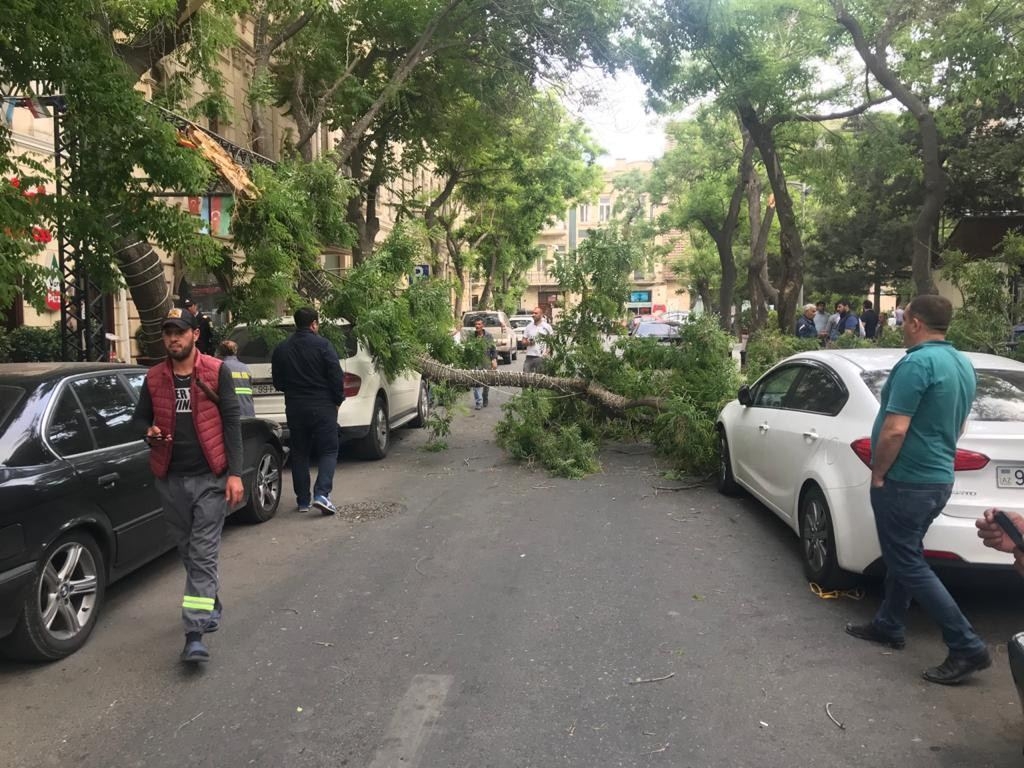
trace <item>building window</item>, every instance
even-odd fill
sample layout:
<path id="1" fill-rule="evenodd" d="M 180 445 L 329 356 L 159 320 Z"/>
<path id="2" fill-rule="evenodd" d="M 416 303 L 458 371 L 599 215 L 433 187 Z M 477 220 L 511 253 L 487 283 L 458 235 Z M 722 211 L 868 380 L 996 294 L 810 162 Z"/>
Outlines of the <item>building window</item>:
<path id="1" fill-rule="evenodd" d="M 606 195 L 600 197 L 599 204 L 599 222 L 608 222 L 611 218 L 612 208 L 611 197 Z"/>
<path id="2" fill-rule="evenodd" d="M 581 223 L 587 223 L 589 219 L 589 204 L 582 204 L 579 208 L 579 219 Z"/>

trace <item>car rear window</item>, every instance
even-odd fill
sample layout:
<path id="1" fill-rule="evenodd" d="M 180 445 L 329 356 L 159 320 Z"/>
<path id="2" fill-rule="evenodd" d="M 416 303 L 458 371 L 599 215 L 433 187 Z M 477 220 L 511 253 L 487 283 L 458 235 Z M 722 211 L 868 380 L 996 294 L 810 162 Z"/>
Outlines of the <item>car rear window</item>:
<path id="1" fill-rule="evenodd" d="M 265 327 L 245 327 L 233 329 L 229 338 L 238 345 L 238 357 L 241 362 L 248 364 L 270 364 L 273 349 L 292 332 L 291 326 L 269 326 Z M 354 356 L 357 350 L 357 342 L 351 325 L 325 325 L 320 327 L 320 333 L 331 341 L 339 352 L 339 356 L 344 359 Z M 345 353 L 340 353 L 343 348 Z"/>
<path id="2" fill-rule="evenodd" d="M 532 320 L 532 316 L 531 318 L 511 318 L 510 323 L 513 328 L 518 328 L 528 326 Z"/>
<path id="3" fill-rule="evenodd" d="M 678 335 L 678 330 L 675 326 L 664 323 L 642 323 L 636 328 L 635 336 L 642 337 L 670 337 Z"/>
<path id="4" fill-rule="evenodd" d="M 21 387 L 9 385 L 0 385 L 0 427 L 4 426 L 8 418 L 22 398 L 25 394 L 25 389 Z"/>
<path id="5" fill-rule="evenodd" d="M 463 327 L 472 327 L 477 320 L 482 320 L 485 327 L 501 327 L 500 319 L 497 313 L 492 313 L 483 312 L 479 313 L 467 313 L 463 318 Z"/>
<path id="6" fill-rule="evenodd" d="M 975 400 L 968 419 L 973 421 L 1002 422 L 1024 421 L 1024 372 L 1005 370 L 976 370 L 978 382 Z M 862 371 L 861 376 L 876 398 L 880 399 L 881 391 L 889 375 L 889 370 Z"/>

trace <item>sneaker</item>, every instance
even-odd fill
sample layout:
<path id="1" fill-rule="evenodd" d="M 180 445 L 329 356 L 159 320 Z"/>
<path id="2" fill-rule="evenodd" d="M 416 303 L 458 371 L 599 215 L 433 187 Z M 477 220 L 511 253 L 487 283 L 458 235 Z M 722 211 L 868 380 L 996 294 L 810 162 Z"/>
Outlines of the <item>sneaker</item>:
<path id="1" fill-rule="evenodd" d="M 324 496 L 316 496 L 313 502 L 313 506 L 317 507 L 321 512 L 321 514 L 326 516 L 337 514 L 337 509 L 330 499 Z"/>
<path id="2" fill-rule="evenodd" d="M 476 403 L 474 407 L 475 410 L 481 410 L 482 407 L 480 403 Z"/>
<path id="3" fill-rule="evenodd" d="M 991 666 L 992 661 L 990 653 L 986 649 L 973 656 L 960 656 L 949 654 L 943 663 L 935 667 L 929 668 L 924 671 L 922 676 L 926 681 L 944 685 L 954 685 L 958 684 L 975 672 L 986 669 Z"/>
<path id="4" fill-rule="evenodd" d="M 306 513 L 310 512 L 311 508 L 309 503 L 301 503 L 297 505 L 297 513 Z"/>
<path id="5" fill-rule="evenodd" d="M 209 651 L 206 645 L 200 640 L 187 640 L 180 657 L 182 662 L 191 663 L 204 663 L 210 660 L 210 656 Z"/>

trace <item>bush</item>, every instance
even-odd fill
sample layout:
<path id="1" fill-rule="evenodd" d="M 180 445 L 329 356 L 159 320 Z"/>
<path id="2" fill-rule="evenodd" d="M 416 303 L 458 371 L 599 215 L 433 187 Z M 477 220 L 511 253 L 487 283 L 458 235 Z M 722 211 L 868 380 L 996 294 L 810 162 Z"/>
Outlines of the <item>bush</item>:
<path id="1" fill-rule="evenodd" d="M 10 342 L 8 332 L 4 329 L 0 328 L 0 363 L 7 363 L 11 362 L 10 353 Z"/>
<path id="2" fill-rule="evenodd" d="M 749 382 L 753 382 L 777 363 L 789 356 L 799 352 L 820 349 L 820 342 L 816 339 L 803 339 L 792 335 L 782 334 L 777 328 L 765 328 L 752 335 L 748 340 L 746 348 L 746 377 Z"/>
<path id="3" fill-rule="evenodd" d="M 876 338 L 876 346 L 884 348 L 901 348 L 905 345 L 901 328 L 897 327 L 893 327 L 885 326 L 881 331 L 881 335 Z"/>
<path id="4" fill-rule="evenodd" d="M 43 328 L 27 326 L 21 326 L 7 334 L 6 341 L 10 362 L 22 363 L 27 362 L 47 362 L 61 360 L 61 348 L 60 335 L 56 326 L 49 328 Z"/>

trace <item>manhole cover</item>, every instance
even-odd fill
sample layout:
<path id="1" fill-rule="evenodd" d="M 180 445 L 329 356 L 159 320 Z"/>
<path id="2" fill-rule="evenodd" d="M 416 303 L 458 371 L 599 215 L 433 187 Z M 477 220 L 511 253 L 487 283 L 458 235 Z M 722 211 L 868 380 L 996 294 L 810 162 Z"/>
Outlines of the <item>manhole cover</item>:
<path id="1" fill-rule="evenodd" d="M 364 501 L 339 505 L 337 517 L 347 521 L 355 521 L 380 519 L 405 511 L 405 506 L 396 502 L 384 501 Z"/>

